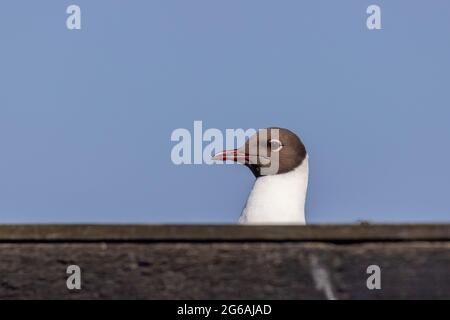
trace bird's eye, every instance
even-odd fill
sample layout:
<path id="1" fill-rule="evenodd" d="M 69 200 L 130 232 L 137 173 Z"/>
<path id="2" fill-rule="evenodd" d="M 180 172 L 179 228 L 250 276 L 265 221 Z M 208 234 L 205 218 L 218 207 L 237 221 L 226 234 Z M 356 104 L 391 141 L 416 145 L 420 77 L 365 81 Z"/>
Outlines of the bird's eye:
<path id="1" fill-rule="evenodd" d="M 274 139 L 270 139 L 272 140 L 269 140 L 269 144 L 271 149 L 271 151 L 275 152 L 279 152 L 282 148 L 283 147 L 282 143 L 278 140 Z"/>

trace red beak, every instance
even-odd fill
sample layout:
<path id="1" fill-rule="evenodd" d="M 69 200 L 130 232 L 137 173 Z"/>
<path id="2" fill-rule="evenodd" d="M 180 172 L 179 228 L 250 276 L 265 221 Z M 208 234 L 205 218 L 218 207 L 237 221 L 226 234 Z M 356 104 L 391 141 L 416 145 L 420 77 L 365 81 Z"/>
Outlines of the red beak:
<path id="1" fill-rule="evenodd" d="M 235 149 L 231 150 L 225 150 L 218 153 L 212 157 L 212 160 L 219 160 L 224 161 L 231 160 L 237 162 L 245 162 L 249 158 L 247 154 L 243 153 L 238 149 Z"/>

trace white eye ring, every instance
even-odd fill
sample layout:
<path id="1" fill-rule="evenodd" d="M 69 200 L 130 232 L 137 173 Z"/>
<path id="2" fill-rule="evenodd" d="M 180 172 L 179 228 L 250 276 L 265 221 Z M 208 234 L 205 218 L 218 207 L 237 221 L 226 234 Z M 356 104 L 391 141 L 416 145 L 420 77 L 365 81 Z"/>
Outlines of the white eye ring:
<path id="1" fill-rule="evenodd" d="M 269 142 L 271 146 L 271 151 L 275 152 L 279 152 L 283 147 L 283 145 L 280 140 L 275 139 L 271 139 L 270 141 L 269 139 Z M 275 149 L 274 146 L 274 145 L 276 145 Z"/>

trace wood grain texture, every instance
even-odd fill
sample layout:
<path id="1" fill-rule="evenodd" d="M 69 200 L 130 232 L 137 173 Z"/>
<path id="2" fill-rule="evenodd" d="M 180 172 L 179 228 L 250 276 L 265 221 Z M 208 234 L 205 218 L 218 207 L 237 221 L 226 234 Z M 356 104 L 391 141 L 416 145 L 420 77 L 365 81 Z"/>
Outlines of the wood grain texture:
<path id="1" fill-rule="evenodd" d="M 331 241 L 414 241 L 418 240 L 437 241 L 450 241 L 450 225 L 429 224 L 421 225 L 325 225 L 291 226 L 255 226 L 221 225 L 0 225 L 0 242 L 5 241 L 107 241 L 185 241 L 189 242 L 200 241 Z"/>
<path id="2" fill-rule="evenodd" d="M 77 227 L 71 231 L 71 226 L 58 227 L 52 234 L 42 234 L 43 230 L 49 232 L 52 227 L 48 226 L 35 233 L 25 234 L 27 227 L 21 231 L 22 238 L 6 233 L 4 227 L 0 227 L 0 299 L 326 299 L 325 291 L 319 288 L 314 273 L 319 269 L 337 299 L 450 299 L 450 240 L 442 240 L 447 227 L 439 229 L 441 233 L 438 240 L 433 234 L 426 237 L 426 230 L 409 226 L 394 226 L 403 232 L 398 242 L 399 235 L 392 234 L 392 229 L 384 229 L 384 237 L 376 237 L 374 231 L 367 232 L 373 239 L 348 233 L 350 226 L 340 226 L 327 229 L 331 234 L 312 234 L 314 228 L 294 227 L 283 238 L 280 227 L 267 227 L 239 235 L 240 227 L 225 226 L 234 236 L 223 234 L 211 234 L 211 227 L 197 226 L 191 242 L 185 229 L 183 237 L 169 238 L 179 227 L 171 226 L 165 234 L 160 230 L 156 237 L 148 232 L 154 228 L 143 226 L 138 238 L 133 236 L 134 229 L 123 226 L 113 230 L 119 234 L 110 235 L 103 241 L 99 235 L 92 234 L 89 242 L 78 241 L 74 238 L 85 240 Z M 80 265 L 82 272 L 82 290 L 70 292 L 66 287 L 66 267 L 72 264 Z M 367 276 L 366 267 L 373 264 L 380 265 L 382 273 L 382 290 L 368 290 L 366 286 Z M 313 241 L 306 240 L 299 230 L 308 230 Z M 337 239 L 353 239 L 355 242 L 332 242 Z M 377 226 L 375 230 L 382 232 L 385 227 Z M 364 226 L 364 230 L 370 230 L 372 226 Z M 291 240 L 294 235 L 301 240 Z M 258 234 L 262 229 L 266 234 Z"/>

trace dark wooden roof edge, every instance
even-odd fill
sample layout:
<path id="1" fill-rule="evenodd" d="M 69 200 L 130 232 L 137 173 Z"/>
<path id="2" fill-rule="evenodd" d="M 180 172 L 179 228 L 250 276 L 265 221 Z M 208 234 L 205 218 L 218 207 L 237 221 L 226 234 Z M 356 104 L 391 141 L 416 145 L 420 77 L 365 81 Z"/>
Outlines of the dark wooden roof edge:
<path id="1" fill-rule="evenodd" d="M 24 225 L 0 225 L 0 242 L 121 242 L 180 241 L 191 242 L 202 241 L 209 242 L 216 241 L 220 242 L 239 241 L 277 241 L 352 242 L 387 241 L 450 241 L 450 224 L 413 224 L 381 225 L 325 225 L 291 226 L 264 226 L 214 225 L 150 225 L 140 224 L 130 225 L 108 224 L 71 224 L 49 225 L 42 224 Z"/>

